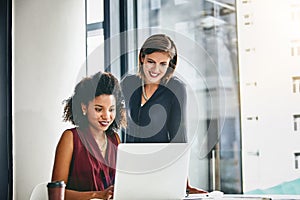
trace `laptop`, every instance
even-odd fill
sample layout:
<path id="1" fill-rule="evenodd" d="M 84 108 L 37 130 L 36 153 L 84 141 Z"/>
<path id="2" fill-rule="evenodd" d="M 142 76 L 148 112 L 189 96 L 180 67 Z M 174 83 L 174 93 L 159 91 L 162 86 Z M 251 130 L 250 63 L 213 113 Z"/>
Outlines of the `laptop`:
<path id="1" fill-rule="evenodd" d="M 124 144 L 119 144 L 117 153 L 116 172 L 114 188 L 114 200 L 133 200 L 137 199 L 150 200 L 169 200 L 183 199 L 186 195 L 186 186 L 188 174 L 190 151 L 190 147 L 188 143 L 148 143 L 130 144 L 126 143 Z"/>

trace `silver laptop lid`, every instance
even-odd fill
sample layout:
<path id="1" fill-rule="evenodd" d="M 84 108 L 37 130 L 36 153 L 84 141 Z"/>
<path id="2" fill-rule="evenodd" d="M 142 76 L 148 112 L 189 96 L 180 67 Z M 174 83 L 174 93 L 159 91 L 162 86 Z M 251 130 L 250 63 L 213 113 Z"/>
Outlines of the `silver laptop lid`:
<path id="1" fill-rule="evenodd" d="M 189 144 L 185 143 L 142 143 L 140 144 L 120 144 L 118 148 L 115 183 L 114 196 L 114 200 L 141 199 L 183 199 L 186 193 L 186 187 L 190 153 Z"/>

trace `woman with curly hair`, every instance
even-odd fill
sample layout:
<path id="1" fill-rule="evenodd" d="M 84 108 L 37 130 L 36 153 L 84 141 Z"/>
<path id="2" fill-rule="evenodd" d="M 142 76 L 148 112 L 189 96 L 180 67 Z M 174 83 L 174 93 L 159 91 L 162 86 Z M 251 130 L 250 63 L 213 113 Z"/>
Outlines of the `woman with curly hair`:
<path id="1" fill-rule="evenodd" d="M 90 199 L 94 198 L 109 199 L 113 194 L 113 188 L 115 172 L 117 145 L 121 142 L 116 131 L 120 128 L 126 126 L 126 118 L 124 102 L 118 80 L 110 73 L 100 72 L 92 76 L 85 78 L 76 85 L 73 95 L 65 101 L 64 114 L 64 121 L 70 121 L 75 127 L 64 131 L 57 146 L 52 176 L 52 181 L 64 181 L 66 184 L 65 199 Z"/>

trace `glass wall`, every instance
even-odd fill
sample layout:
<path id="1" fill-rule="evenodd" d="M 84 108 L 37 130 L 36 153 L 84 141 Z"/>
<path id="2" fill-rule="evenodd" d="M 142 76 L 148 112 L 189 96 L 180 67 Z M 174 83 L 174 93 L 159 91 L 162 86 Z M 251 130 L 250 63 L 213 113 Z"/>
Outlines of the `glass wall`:
<path id="1" fill-rule="evenodd" d="M 179 57 L 179 62 L 176 75 L 183 79 L 187 84 L 189 92 L 189 138 L 193 143 L 190 172 L 190 176 L 191 184 L 209 190 L 221 190 L 227 193 L 242 193 L 241 172 L 240 131 L 240 112 L 239 108 L 237 50 L 236 17 L 235 4 L 235 0 L 222 0 L 218 1 L 210 0 L 145 0 L 137 2 L 136 17 L 137 41 L 139 47 L 147 37 L 152 34 L 162 32 L 171 36 L 177 45 Z"/>

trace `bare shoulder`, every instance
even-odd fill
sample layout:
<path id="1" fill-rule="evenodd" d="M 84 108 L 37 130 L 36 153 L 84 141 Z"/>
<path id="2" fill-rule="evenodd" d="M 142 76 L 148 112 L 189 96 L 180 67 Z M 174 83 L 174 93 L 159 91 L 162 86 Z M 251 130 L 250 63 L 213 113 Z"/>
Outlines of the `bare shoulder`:
<path id="1" fill-rule="evenodd" d="M 72 157 L 73 151 L 73 134 L 71 130 L 65 130 L 62 134 L 62 135 L 57 146 L 56 151 L 55 160 L 53 169 L 52 180 L 64 180 L 66 183 L 68 179 L 69 169 Z"/>
<path id="2" fill-rule="evenodd" d="M 73 132 L 69 129 L 68 129 L 64 131 L 61 137 L 61 139 L 68 140 L 72 140 L 73 138 Z"/>
<path id="3" fill-rule="evenodd" d="M 61 146 L 61 145 L 66 146 L 73 147 L 73 132 L 69 129 L 67 130 L 65 130 L 62 135 L 61 137 L 58 145 Z"/>
<path id="4" fill-rule="evenodd" d="M 62 135 L 62 137 L 69 137 L 73 138 L 73 131 L 72 133 L 71 129 L 68 129 L 64 131 Z"/>

